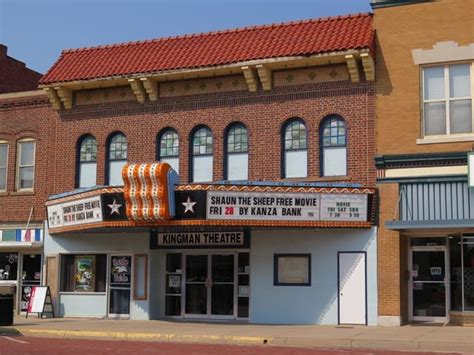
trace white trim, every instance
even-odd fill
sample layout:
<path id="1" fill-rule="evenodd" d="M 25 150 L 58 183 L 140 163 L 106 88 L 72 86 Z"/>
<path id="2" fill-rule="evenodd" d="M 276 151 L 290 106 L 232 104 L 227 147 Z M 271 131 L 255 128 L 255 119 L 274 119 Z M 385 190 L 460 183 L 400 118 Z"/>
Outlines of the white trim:
<path id="1" fill-rule="evenodd" d="M 451 143 L 460 142 L 469 142 L 474 141 L 474 134 L 469 133 L 467 134 L 453 134 L 448 136 L 446 135 L 440 135 L 426 136 L 422 138 L 416 140 L 416 144 L 420 145 L 427 144 Z"/>
<path id="2" fill-rule="evenodd" d="M 474 60 L 474 43 L 464 46 L 459 46 L 457 42 L 451 41 L 445 41 L 443 42 L 438 42 L 433 45 L 432 49 L 413 49 L 412 54 L 413 60 L 416 65 L 437 63 L 442 62 L 449 61 Z"/>
<path id="3" fill-rule="evenodd" d="M 458 175 L 467 175 L 468 171 L 467 165 L 462 165 L 458 166 L 450 166 L 430 167 L 410 168 L 388 169 L 385 172 L 385 177 L 388 178 L 413 177 L 430 176 Z"/>
<path id="4" fill-rule="evenodd" d="M 31 91 L 27 91 L 10 93 L 6 93 L 0 94 L 0 100 L 5 99 L 24 98 L 30 97 L 43 96 L 46 98 L 45 92 L 43 90 L 39 89 L 37 90 Z"/>
<path id="5" fill-rule="evenodd" d="M 43 246 L 43 242 L 20 242 L 10 241 L 6 242 L 1 240 L 0 245 L 0 250 L 3 249 L 15 247 L 16 248 L 40 248 Z"/>

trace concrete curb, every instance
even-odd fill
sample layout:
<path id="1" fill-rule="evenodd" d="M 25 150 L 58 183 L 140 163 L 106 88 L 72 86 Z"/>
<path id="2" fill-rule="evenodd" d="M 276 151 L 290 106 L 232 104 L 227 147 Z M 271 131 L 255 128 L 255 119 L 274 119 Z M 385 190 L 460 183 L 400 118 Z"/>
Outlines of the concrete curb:
<path id="1" fill-rule="evenodd" d="M 108 331 L 68 330 L 40 329 L 26 329 L 10 327 L 6 328 L 1 327 L 0 335 L 12 336 L 19 335 L 35 337 L 67 338 L 71 339 L 92 338 L 104 340 L 155 341 L 160 342 L 225 344 L 244 345 L 259 345 L 284 346 L 306 348 L 311 348 L 367 349 L 424 352 L 458 352 L 473 353 L 473 344 L 462 342 L 446 342 L 433 344 L 429 342 L 411 341 L 377 340 L 318 338 L 270 337 L 248 336 L 214 335 L 193 335 L 166 333 L 152 333 Z"/>

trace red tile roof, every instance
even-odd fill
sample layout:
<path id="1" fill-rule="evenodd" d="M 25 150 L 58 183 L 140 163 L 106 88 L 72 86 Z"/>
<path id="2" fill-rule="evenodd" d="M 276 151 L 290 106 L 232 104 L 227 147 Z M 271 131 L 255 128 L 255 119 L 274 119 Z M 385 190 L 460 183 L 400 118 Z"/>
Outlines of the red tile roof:
<path id="1" fill-rule="evenodd" d="M 80 80 L 88 80 L 123 75 L 154 73 L 170 70 L 199 68 L 261 59 L 290 56 L 302 56 L 330 52 L 373 47 L 374 34 L 371 14 L 356 14 L 354 15 L 332 17 L 245 28 L 166 38 L 96 47 L 65 50 L 57 61 L 41 79 L 40 84 L 46 84 Z"/>

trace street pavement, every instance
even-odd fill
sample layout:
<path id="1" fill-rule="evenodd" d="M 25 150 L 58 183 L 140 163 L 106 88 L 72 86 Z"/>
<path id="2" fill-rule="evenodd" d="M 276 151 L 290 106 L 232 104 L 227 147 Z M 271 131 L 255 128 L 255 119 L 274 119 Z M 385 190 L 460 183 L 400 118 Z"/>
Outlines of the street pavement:
<path id="1" fill-rule="evenodd" d="M 411 325 L 399 327 L 297 325 L 263 325 L 240 323 L 200 323 L 158 320 L 144 321 L 100 319 L 57 318 L 53 319 L 41 319 L 31 315 L 28 319 L 16 317 L 14 327 L 0 327 L 0 335 L 12 336 L 21 335 L 28 337 L 44 337 L 70 339 L 85 339 L 126 341 L 144 341 L 166 343 L 183 343 L 262 346 L 270 347 L 328 348 L 342 348 L 355 350 L 364 349 L 372 349 L 400 351 L 453 352 L 474 353 L 474 327 L 445 326 L 441 325 Z"/>
<path id="2" fill-rule="evenodd" d="M 403 352 L 380 350 L 345 350 L 323 349 L 308 349 L 285 347 L 261 346 L 250 346 L 206 344 L 165 343 L 153 342 L 118 341 L 110 341 L 78 339 L 52 339 L 17 336 L 0 336 L 0 355 L 39 354 L 86 354 L 90 355 L 101 354 L 156 354 L 179 355 L 184 354 L 201 355 L 223 355 L 251 354 L 266 355 L 326 355 L 360 355 L 364 354 L 385 355 L 415 354 L 412 352 Z"/>

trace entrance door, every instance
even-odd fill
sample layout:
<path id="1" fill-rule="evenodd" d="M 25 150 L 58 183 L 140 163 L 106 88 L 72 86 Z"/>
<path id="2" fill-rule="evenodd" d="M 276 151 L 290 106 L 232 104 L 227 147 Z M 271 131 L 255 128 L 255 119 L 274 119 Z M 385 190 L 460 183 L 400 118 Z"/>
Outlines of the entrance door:
<path id="1" fill-rule="evenodd" d="M 442 246 L 428 246 L 424 247 L 412 247 L 410 254 L 410 279 L 409 283 L 410 301 L 410 320 L 444 322 L 447 320 L 447 314 L 448 296 L 447 287 L 448 275 L 446 271 L 447 259 L 446 247 Z"/>
<path id="2" fill-rule="evenodd" d="M 23 254 L 22 257 L 21 289 L 20 312 L 26 312 L 31 294 L 33 286 L 40 286 L 41 282 L 41 268 L 42 262 L 41 254 Z"/>
<path id="3" fill-rule="evenodd" d="M 111 258 L 109 287 L 109 317 L 129 317 L 130 311 L 131 291 L 131 287 L 132 279 L 131 281 L 132 269 L 132 255 L 112 255 Z"/>
<path id="4" fill-rule="evenodd" d="M 338 263 L 339 303 L 339 324 L 363 324 L 367 325 L 367 299 L 366 295 L 367 291 L 366 280 L 366 252 L 338 252 Z"/>
<path id="5" fill-rule="evenodd" d="M 208 278 L 209 273 L 208 268 L 208 255 L 186 255 L 185 294 L 185 314 L 194 317 L 204 317 L 208 315 L 208 287 L 210 286 L 210 282 Z"/>
<path id="6" fill-rule="evenodd" d="M 211 315 L 214 319 L 217 315 L 219 318 L 226 317 L 234 317 L 234 300 L 235 296 L 234 283 L 234 261 L 235 257 L 232 253 L 227 255 L 211 255 L 211 262 L 212 266 L 211 271 Z"/>
<path id="7" fill-rule="evenodd" d="M 235 317 L 234 305 L 236 296 L 235 283 L 235 254 L 212 254 L 200 255 L 188 254 L 185 258 L 186 262 L 185 271 L 185 316 L 193 318 L 206 318 L 223 319 L 227 318 L 231 319 Z"/>

